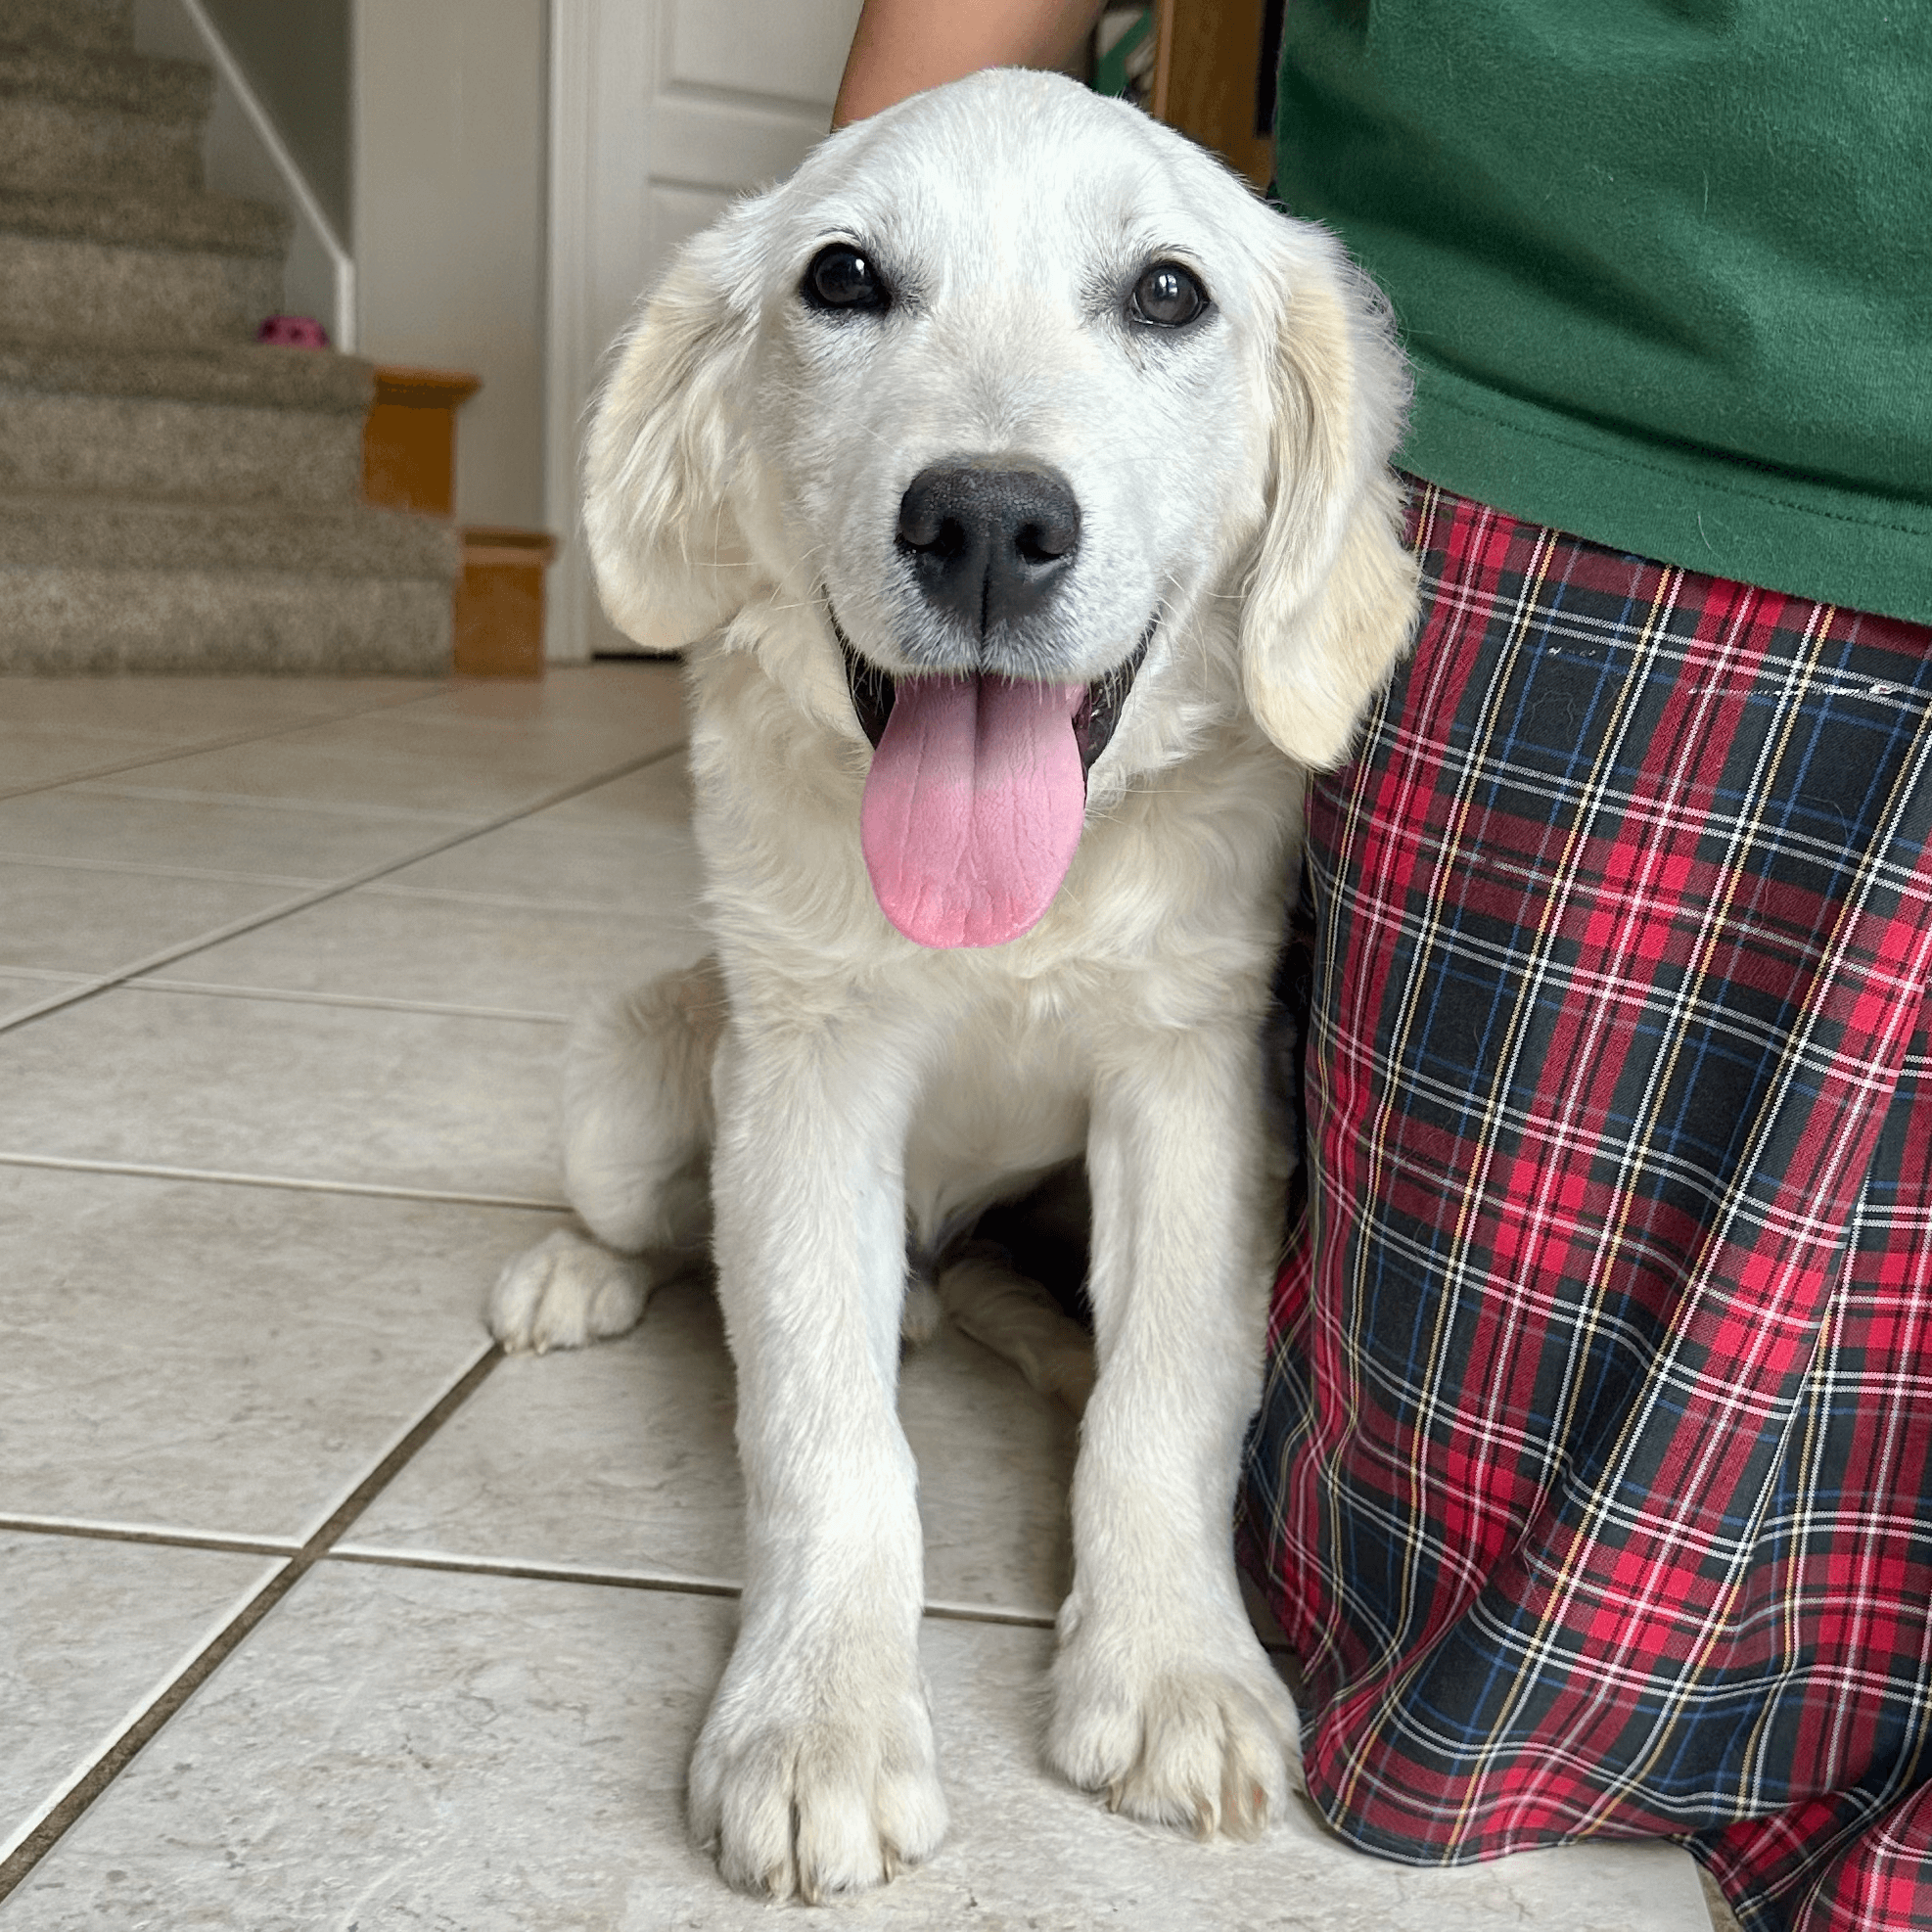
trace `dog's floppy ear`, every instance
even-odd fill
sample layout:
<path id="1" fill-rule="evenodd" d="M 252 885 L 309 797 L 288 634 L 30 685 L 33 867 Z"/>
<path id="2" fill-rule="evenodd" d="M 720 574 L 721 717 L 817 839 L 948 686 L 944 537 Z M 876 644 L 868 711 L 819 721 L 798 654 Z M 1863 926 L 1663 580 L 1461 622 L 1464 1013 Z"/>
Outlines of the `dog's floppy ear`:
<path id="1" fill-rule="evenodd" d="M 1323 231 L 1296 222 L 1282 252 L 1272 372 L 1272 421 L 1265 516 L 1242 612 L 1241 644 L 1244 691 L 1254 715 L 1279 750 L 1312 767 L 1334 766 L 1347 755 L 1359 713 L 1382 686 L 1408 640 L 1416 612 L 1416 566 L 1401 543 L 1402 492 L 1388 466 L 1401 434 L 1409 382 L 1381 298 Z"/>
<path id="2" fill-rule="evenodd" d="M 743 206 L 685 245 L 621 340 L 596 404 L 585 449 L 583 483 L 585 532 L 603 606 L 614 624 L 646 649 L 671 651 L 692 643 L 728 621 L 749 595 L 756 575 L 730 496 L 740 444 L 732 405 L 742 394 L 757 328 L 756 295 L 731 288 L 732 245 L 748 209 Z"/>

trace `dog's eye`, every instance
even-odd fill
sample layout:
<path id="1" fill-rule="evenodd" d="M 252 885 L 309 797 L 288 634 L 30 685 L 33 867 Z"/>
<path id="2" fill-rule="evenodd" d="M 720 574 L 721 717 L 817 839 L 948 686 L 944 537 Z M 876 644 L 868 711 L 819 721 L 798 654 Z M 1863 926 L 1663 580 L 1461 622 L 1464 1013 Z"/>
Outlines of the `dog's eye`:
<path id="1" fill-rule="evenodd" d="M 1136 321 L 1167 328 L 1179 328 L 1195 320 L 1208 306 L 1209 297 L 1199 281 L 1188 269 L 1173 261 L 1161 261 L 1148 266 L 1134 286 L 1128 310 Z"/>
<path id="2" fill-rule="evenodd" d="M 889 306 L 890 297 L 886 285 L 866 256 L 849 244 L 834 244 L 818 252 L 808 266 L 801 285 L 801 294 L 809 305 L 823 309 L 882 311 Z"/>

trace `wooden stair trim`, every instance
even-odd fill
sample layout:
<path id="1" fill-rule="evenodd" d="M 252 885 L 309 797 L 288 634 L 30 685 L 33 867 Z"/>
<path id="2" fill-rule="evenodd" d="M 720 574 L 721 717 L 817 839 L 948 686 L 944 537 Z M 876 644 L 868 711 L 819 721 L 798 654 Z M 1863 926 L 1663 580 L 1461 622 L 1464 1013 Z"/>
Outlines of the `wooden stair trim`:
<path id="1" fill-rule="evenodd" d="M 463 574 L 455 593 L 453 612 L 453 667 L 460 675 L 532 678 L 544 675 L 544 572 L 557 551 L 557 540 L 551 532 L 474 525 L 463 529 Z"/>
<path id="2" fill-rule="evenodd" d="M 390 508 L 444 517 L 454 512 L 456 410 L 482 387 L 473 374 L 379 364 L 373 372 L 374 394 L 365 423 L 363 442 L 363 493 L 366 501 Z"/>
<path id="3" fill-rule="evenodd" d="M 378 365 L 375 370 L 376 401 L 414 407 L 438 407 L 452 410 L 481 389 L 481 380 L 472 374 L 405 366 Z"/>

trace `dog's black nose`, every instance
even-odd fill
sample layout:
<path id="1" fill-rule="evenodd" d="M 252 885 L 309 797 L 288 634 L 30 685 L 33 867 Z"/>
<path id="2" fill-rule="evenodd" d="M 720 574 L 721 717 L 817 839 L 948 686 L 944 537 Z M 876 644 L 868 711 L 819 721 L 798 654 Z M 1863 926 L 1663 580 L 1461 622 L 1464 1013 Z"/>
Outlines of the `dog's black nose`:
<path id="1" fill-rule="evenodd" d="M 1066 479 L 1049 469 L 972 462 L 928 468 L 915 479 L 900 502 L 897 539 L 929 602 L 982 634 L 995 624 L 1026 618 L 1047 600 L 1071 566 L 1081 527 L 1079 505 Z"/>

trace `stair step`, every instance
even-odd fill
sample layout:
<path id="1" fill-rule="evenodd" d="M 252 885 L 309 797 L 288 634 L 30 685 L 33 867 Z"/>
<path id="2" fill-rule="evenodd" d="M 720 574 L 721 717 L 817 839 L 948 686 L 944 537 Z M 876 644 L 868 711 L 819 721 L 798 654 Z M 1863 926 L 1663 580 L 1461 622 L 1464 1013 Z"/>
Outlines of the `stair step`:
<path id="1" fill-rule="evenodd" d="M 446 675 L 451 667 L 452 601 L 448 586 L 421 580 L 356 579 L 199 572 L 161 573 L 82 568 L 23 570 L 0 565 L 0 675 L 158 674 Z"/>
<path id="2" fill-rule="evenodd" d="M 160 120 L 199 120 L 207 117 L 215 97 L 212 71 L 198 63 L 112 49 L 89 49 L 10 42 L 0 27 L 0 95 L 27 95 L 126 113 Z"/>
<path id="3" fill-rule="evenodd" d="M 257 204 L 207 194 L 161 196 L 126 193 L 83 196 L 0 190 L 0 336 L 180 347 L 247 342 L 281 302 L 282 253 L 291 224 L 281 210 Z"/>
<path id="4" fill-rule="evenodd" d="M 43 496 L 0 494 L 0 569 L 82 566 L 132 571 L 231 570 L 266 575 L 434 579 L 447 591 L 460 572 L 460 543 L 453 526 L 441 520 L 356 504 L 329 509 L 159 502 L 121 498 Z"/>
<path id="5" fill-rule="evenodd" d="M 0 44 L 0 186 L 51 190 L 133 188 L 198 190 L 201 182 L 201 130 L 213 98 L 212 74 L 194 64 L 100 50 Z"/>
<path id="6" fill-rule="evenodd" d="M 437 673 L 449 667 L 452 590 L 461 559 L 456 531 L 444 522 L 369 508 L 291 511 L 51 497 L 0 497 L 0 673 L 177 672 Z"/>
<path id="7" fill-rule="evenodd" d="M 199 191 L 187 194 L 126 190 L 93 193 L 0 188 L 0 234 L 81 242 L 153 251 L 218 253 L 280 260 L 293 225 L 286 212 L 269 205 Z"/>
<path id="8" fill-rule="evenodd" d="M 253 345 L 208 352 L 109 350 L 0 341 L 0 494 L 55 493 L 234 503 L 345 505 L 361 500 L 364 425 L 374 385 L 374 367 L 361 359 L 335 353 Z"/>
<path id="9" fill-rule="evenodd" d="M 327 506 L 354 504 L 362 493 L 362 418 L 358 413 L 227 402 L 17 387 L 0 374 L 0 492 L 92 494 L 186 501 Z"/>
<path id="10" fill-rule="evenodd" d="M 133 0 L 0 0 L 0 41 L 108 51 L 132 51 L 133 42 Z"/>
<path id="11" fill-rule="evenodd" d="M 461 568 L 460 541 L 449 523 L 374 508 L 360 500 L 363 426 L 373 390 L 372 366 L 353 357 L 251 346 L 258 320 L 278 308 L 290 222 L 279 209 L 202 192 L 200 139 L 214 93 L 210 75 L 195 64 L 143 58 L 132 47 L 133 0 L 0 0 L 0 672 L 166 671 L 443 672 L 450 663 L 452 592 Z"/>
<path id="12" fill-rule="evenodd" d="M 360 424 L 368 409 L 374 390 L 375 366 L 361 358 L 341 353 L 250 344 L 195 349 L 76 344 L 65 338 L 49 341 L 0 338 L 0 389 L 103 396 L 139 396 L 353 415 Z"/>

